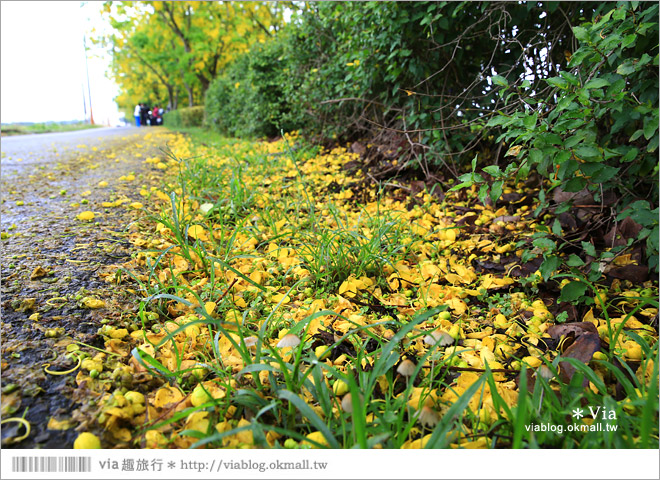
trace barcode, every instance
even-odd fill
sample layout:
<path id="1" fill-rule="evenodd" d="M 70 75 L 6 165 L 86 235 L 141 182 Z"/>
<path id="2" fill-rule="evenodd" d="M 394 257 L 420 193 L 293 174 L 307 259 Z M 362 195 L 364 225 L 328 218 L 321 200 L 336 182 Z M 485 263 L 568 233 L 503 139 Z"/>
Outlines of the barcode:
<path id="1" fill-rule="evenodd" d="M 12 457 L 12 472 L 91 472 L 91 457 L 66 457 L 40 456 L 22 457 Z"/>

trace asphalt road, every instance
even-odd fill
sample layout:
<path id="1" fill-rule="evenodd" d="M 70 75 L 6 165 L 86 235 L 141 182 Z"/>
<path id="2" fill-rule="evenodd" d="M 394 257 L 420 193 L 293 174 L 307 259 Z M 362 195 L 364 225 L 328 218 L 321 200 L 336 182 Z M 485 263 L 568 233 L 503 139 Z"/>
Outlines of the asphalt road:
<path id="1" fill-rule="evenodd" d="M 130 241 L 130 228 L 137 228 L 137 219 L 145 213 L 130 204 L 145 201 L 139 190 L 157 184 L 162 172 L 144 160 L 149 157 L 165 158 L 160 150 L 172 136 L 161 127 L 150 128 L 118 127 L 70 132 L 1 138 L 2 174 L 0 181 L 0 229 L 3 235 L 0 251 L 0 336 L 2 340 L 0 351 L 3 417 L 22 416 L 31 424 L 31 435 L 16 444 L 13 440 L 25 431 L 22 425 L 14 422 L 3 425 L 0 435 L 2 446 L 14 448 L 71 448 L 78 433 L 74 428 L 59 430 L 48 427 L 50 419 L 66 420 L 76 426 L 93 420 L 96 408 L 91 401 L 96 397 L 85 390 L 79 390 L 75 379 L 78 371 L 60 375 L 49 374 L 43 366 L 50 363 L 53 371 L 62 372 L 75 367 L 75 361 L 67 357 L 66 346 L 75 340 L 102 349 L 104 340 L 97 332 L 107 322 L 120 324 L 134 308 L 134 293 L 127 302 L 122 290 L 107 282 L 102 274 L 112 272 L 137 251 Z M 104 301 L 108 308 L 91 309 L 78 302 L 81 296 L 93 296 Z M 82 221 L 76 216 L 84 211 L 94 212 L 94 221 Z M 108 208 L 108 203 L 121 198 L 126 201 Z M 41 276 L 32 274 L 40 269 L 47 273 Z M 99 352 L 84 347 L 91 356 Z"/>
<path id="2" fill-rule="evenodd" d="M 143 128 L 129 127 L 106 127 L 78 131 L 37 134 L 3 137 L 0 141 L 2 175 L 5 176 L 20 172 L 25 167 L 61 160 L 61 157 L 80 149 L 79 145 L 84 145 L 88 148 L 106 146 L 136 133 L 147 133 L 155 130 L 148 127 Z"/>

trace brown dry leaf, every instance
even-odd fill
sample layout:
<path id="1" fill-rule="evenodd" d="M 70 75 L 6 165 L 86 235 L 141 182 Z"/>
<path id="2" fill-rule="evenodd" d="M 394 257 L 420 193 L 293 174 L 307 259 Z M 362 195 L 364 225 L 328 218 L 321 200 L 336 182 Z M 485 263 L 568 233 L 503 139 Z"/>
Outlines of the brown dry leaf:
<path id="1" fill-rule="evenodd" d="M 30 276 L 30 280 L 34 280 L 45 277 L 48 273 L 45 269 L 40 266 L 37 266 L 33 271 Z"/>
<path id="2" fill-rule="evenodd" d="M 110 352 L 118 354 L 122 356 L 127 356 L 129 353 L 129 345 L 119 339 L 111 339 L 105 342 L 105 348 Z"/>
<path id="3" fill-rule="evenodd" d="M 647 280 L 648 276 L 648 267 L 641 265 L 631 265 L 633 264 L 615 268 L 613 268 L 606 272 L 608 276 L 624 280 L 628 280 L 636 284 L 641 284 Z"/>
<path id="4" fill-rule="evenodd" d="M 571 345 L 563 352 L 562 357 L 567 358 L 573 358 L 587 364 L 591 361 L 594 353 L 600 349 L 600 339 L 596 328 L 591 322 L 577 322 L 559 325 L 555 325 L 549 328 L 548 332 L 555 340 L 559 340 L 563 336 L 573 334 L 576 338 L 575 342 Z M 559 375 L 562 381 L 568 383 L 576 372 L 576 368 L 567 362 L 563 361 L 559 362 L 560 370 Z M 585 378 L 583 383 L 585 387 L 588 385 L 588 380 Z"/>
<path id="5" fill-rule="evenodd" d="M 558 325 L 554 325 L 549 328 L 547 332 L 553 339 L 558 340 L 563 336 L 573 333 L 577 337 L 586 333 L 590 333 L 599 334 L 596 328 L 591 322 L 575 322 L 571 323 L 567 323 Z"/>

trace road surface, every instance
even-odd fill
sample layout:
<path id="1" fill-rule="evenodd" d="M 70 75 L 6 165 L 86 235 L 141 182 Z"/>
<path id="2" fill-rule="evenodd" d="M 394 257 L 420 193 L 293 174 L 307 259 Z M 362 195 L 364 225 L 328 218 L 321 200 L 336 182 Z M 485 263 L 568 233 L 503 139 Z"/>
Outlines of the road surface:
<path id="1" fill-rule="evenodd" d="M 107 127 L 105 128 L 91 129 L 67 132 L 62 132 L 39 134 L 22 135 L 3 137 L 0 141 L 2 155 L 1 162 L 3 175 L 20 171 L 26 166 L 47 163 L 60 160 L 63 155 L 77 150 L 79 145 L 86 145 L 90 147 L 98 147 L 104 144 L 113 143 L 125 137 L 137 134 L 144 134 L 155 131 L 149 128 L 123 127 Z"/>

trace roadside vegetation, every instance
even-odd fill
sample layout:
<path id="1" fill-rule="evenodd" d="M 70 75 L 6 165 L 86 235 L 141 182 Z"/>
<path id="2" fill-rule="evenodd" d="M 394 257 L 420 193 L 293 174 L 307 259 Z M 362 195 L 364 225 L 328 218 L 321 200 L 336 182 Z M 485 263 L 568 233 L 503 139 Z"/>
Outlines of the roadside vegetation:
<path id="1" fill-rule="evenodd" d="M 158 447 L 412 448 L 429 447 L 493 448 L 542 447 L 642 448 L 657 445 L 658 333 L 650 322 L 657 313 L 657 282 L 635 285 L 627 280 L 587 285 L 593 304 L 582 318 L 567 320 L 566 315 L 550 313 L 554 300 L 545 289 L 542 274 L 527 275 L 520 263 L 525 244 L 533 240 L 539 225 L 533 214 L 539 198 L 521 182 L 504 185 L 511 200 L 484 207 L 476 197 L 453 191 L 442 196 L 420 191 L 411 195 L 411 184 L 383 184 L 371 188 L 353 167 L 359 156 L 339 146 L 325 151 L 292 134 L 274 142 L 233 141 L 196 129 L 172 143 L 168 158 L 147 159 L 169 179 L 161 188 L 152 188 L 144 197 L 149 220 L 132 240 L 143 251 L 105 280 L 134 290 L 141 301 L 130 328 L 102 327 L 107 351 L 83 360 L 77 383 L 103 395 L 96 412 L 103 445 Z M 533 431 L 534 424 L 574 425 L 584 430 L 569 432 Z M 587 415 L 567 422 L 566 416 L 580 407 Z M 552 277 L 565 284 L 575 277 L 557 273 Z M 588 405 L 603 407 L 590 415 Z"/>
<path id="2" fill-rule="evenodd" d="M 74 351 L 79 398 L 95 398 L 81 410 L 93 435 L 79 438 L 104 447 L 191 448 L 658 448 L 658 4 L 648 2 L 319 2 L 311 3 L 196 2 L 104 3 L 113 32 L 105 39 L 115 58 L 113 70 L 123 90 L 118 100 L 128 113 L 139 102 L 170 104 L 164 122 L 177 132 L 160 154 L 143 160 L 163 181 L 140 189 L 142 217 L 128 236 L 137 251 L 130 261 L 103 272 L 107 285 L 135 296 L 134 310 L 98 329 L 105 347 Z"/>
<path id="3" fill-rule="evenodd" d="M 74 131 L 100 127 L 100 125 L 94 125 L 84 122 L 71 123 L 67 122 L 44 122 L 46 123 L 23 124 L 2 124 L 1 131 L 2 136 L 20 135 L 57 132 Z"/>

